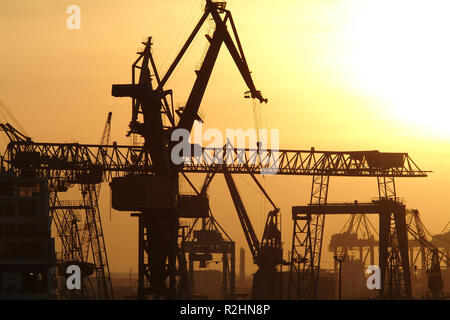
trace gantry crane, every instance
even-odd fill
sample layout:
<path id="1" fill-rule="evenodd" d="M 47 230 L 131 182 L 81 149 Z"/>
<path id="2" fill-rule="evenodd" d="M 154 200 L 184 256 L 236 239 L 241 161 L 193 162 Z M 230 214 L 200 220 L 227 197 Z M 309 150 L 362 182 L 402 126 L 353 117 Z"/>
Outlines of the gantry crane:
<path id="1" fill-rule="evenodd" d="M 445 262 L 446 266 L 450 264 L 450 258 L 446 253 L 439 250 L 432 242 L 428 240 L 427 235 L 428 233 L 420 218 L 418 210 L 409 210 L 408 229 L 409 234 L 419 243 L 422 262 L 422 267 L 426 274 L 428 282 L 428 286 L 427 295 L 433 299 L 438 299 L 443 297 L 443 281 L 441 271 L 441 262 Z"/>
<path id="2" fill-rule="evenodd" d="M 97 296 L 97 291 L 95 285 L 90 277 L 94 272 L 94 264 L 88 261 L 88 258 L 83 250 L 90 245 L 82 241 L 89 242 L 89 239 L 83 239 L 83 228 L 81 224 L 82 218 L 82 212 L 88 209 L 82 201 L 64 201 L 59 199 L 58 193 L 50 183 L 49 194 L 49 209 L 52 223 L 56 226 L 57 234 L 61 241 L 61 257 L 58 266 L 58 274 L 63 278 L 59 288 L 61 297 L 72 299 L 95 299 Z M 65 283 L 67 277 L 66 270 L 69 265 L 78 265 L 81 270 L 81 280 L 82 282 L 81 291 L 73 290 L 67 290 Z"/>
<path id="3" fill-rule="evenodd" d="M 376 238 L 379 234 L 368 218 L 366 214 L 352 214 L 346 222 L 340 232 L 332 235 L 329 246 L 329 250 L 333 252 L 335 256 L 339 253 L 342 253 L 348 256 L 348 251 L 357 248 L 359 251 L 359 259 L 365 266 L 367 263 L 367 259 L 370 258 L 370 266 L 375 264 L 375 249 L 378 245 Z M 338 261 L 335 261 L 334 268 L 335 273 L 337 274 Z"/>
<path id="4" fill-rule="evenodd" d="M 189 286 L 192 292 L 194 292 L 195 283 L 194 282 L 194 262 L 199 262 L 199 268 L 206 268 L 208 262 L 212 262 L 213 254 L 220 254 L 222 257 L 222 297 L 225 299 L 235 298 L 235 243 L 217 221 L 213 215 L 211 208 L 209 208 L 209 217 L 195 218 L 186 235 L 186 240 L 184 243 L 185 252 L 189 254 Z M 199 192 L 183 172 L 184 176 L 196 194 L 203 197 L 207 197 L 207 191 L 216 173 L 207 173 L 200 191 Z M 195 228 L 201 220 L 200 228 Z"/>
<path id="5" fill-rule="evenodd" d="M 333 174 L 333 169 L 342 165 L 346 168 L 348 175 L 363 176 L 359 172 L 352 169 L 351 162 L 355 163 L 355 169 L 359 168 L 358 164 L 362 162 L 377 172 L 378 197 L 380 201 L 388 203 L 398 203 L 395 185 L 395 178 L 401 172 L 409 171 L 417 165 L 403 153 L 381 153 L 377 151 L 366 151 L 364 152 L 352 152 L 348 159 L 342 158 L 338 155 L 328 154 L 321 156 L 318 164 L 324 173 L 314 173 L 309 206 L 314 207 L 313 214 L 308 210 L 293 215 L 294 224 L 291 257 L 291 265 L 289 293 L 289 297 L 313 299 L 317 297 L 317 293 L 325 218 L 326 214 L 329 182 L 330 178 Z M 409 267 L 407 244 L 406 220 L 404 210 L 398 210 L 398 206 L 386 206 L 379 216 L 380 220 L 379 232 L 380 236 L 380 264 L 382 283 L 380 295 L 386 297 L 386 288 L 396 287 L 395 296 L 408 298 L 412 295 Z M 422 172 L 425 177 L 427 172 Z M 315 150 L 310 150 L 314 154 Z"/>
<path id="6" fill-rule="evenodd" d="M 408 234 L 413 238 L 409 240 L 410 262 L 410 267 L 414 266 L 419 256 L 421 257 L 422 269 L 426 274 L 428 281 L 428 289 L 427 296 L 435 299 L 442 297 L 442 280 L 440 268 L 440 264 L 449 260 L 448 256 L 442 252 L 428 240 L 427 235 L 430 236 L 420 218 L 418 210 L 414 210 L 406 209 L 406 229 Z M 340 248 L 345 254 L 351 248 L 358 247 L 360 251 L 360 259 L 364 264 L 370 251 L 371 260 L 369 264 L 374 264 L 374 259 L 373 255 L 374 247 L 378 247 L 378 242 L 373 235 L 378 233 L 367 218 L 365 213 L 355 213 L 359 208 L 357 200 L 353 205 L 349 203 L 346 207 L 341 205 L 340 211 L 353 212 L 340 233 L 332 236 L 330 244 L 330 249 L 336 254 Z M 399 277 L 393 273 L 399 271 L 394 269 L 387 274 L 392 278 Z M 419 246 L 420 250 L 415 255 L 413 250 L 415 246 Z M 366 254 L 362 254 L 365 246 L 369 249 Z M 363 232 L 360 232 L 360 238 L 358 235 L 358 230 Z M 333 203 L 332 207 L 338 205 Z M 338 210 L 334 209 L 335 213 Z"/>
<path id="7" fill-rule="evenodd" d="M 4 157 L 5 163 L 9 165 L 11 169 L 21 173 L 32 172 L 40 177 L 50 179 L 58 173 L 58 184 L 75 183 L 88 177 L 94 181 L 101 181 L 102 177 L 107 181 L 120 176 L 138 173 L 153 174 L 154 170 L 150 157 L 139 157 L 143 150 L 143 146 L 111 145 L 93 145 L 73 143 L 44 143 L 28 141 L 12 141 L 8 144 Z M 194 156 L 188 157 L 185 164 L 182 168 L 182 174 L 197 173 L 206 173 L 259 174 L 274 167 L 273 163 L 267 160 L 276 159 L 277 175 L 324 175 L 346 177 L 383 177 L 386 173 L 377 166 L 373 166 L 364 155 L 372 156 L 374 151 L 344 152 L 338 152 L 307 150 L 264 150 L 261 157 L 261 150 L 255 149 L 218 148 L 202 147 L 201 154 L 205 156 L 199 158 Z M 428 172 L 419 168 L 406 153 L 401 153 L 402 163 L 388 173 L 393 177 L 426 177 Z M 291 260 L 291 274 L 296 276 L 296 269 L 305 261 Z M 323 166 L 323 160 L 332 158 L 337 160 L 328 162 L 327 166 Z M 301 220 L 303 215 L 295 215 L 294 220 Z M 217 164 L 211 162 L 212 157 L 216 159 Z M 301 238 L 294 239 L 296 245 Z M 377 152 L 381 157 L 384 153 Z M 299 236 L 293 233 L 294 238 Z M 305 218 L 303 222 L 309 221 Z M 299 251 L 298 256 L 302 256 Z"/>
<path id="8" fill-rule="evenodd" d="M 432 244 L 436 246 L 437 248 L 441 248 L 446 254 L 448 256 L 450 256 L 450 220 L 443 229 L 440 234 L 430 235 L 432 238 Z M 445 267 L 450 270 L 450 264 L 449 264 Z"/>

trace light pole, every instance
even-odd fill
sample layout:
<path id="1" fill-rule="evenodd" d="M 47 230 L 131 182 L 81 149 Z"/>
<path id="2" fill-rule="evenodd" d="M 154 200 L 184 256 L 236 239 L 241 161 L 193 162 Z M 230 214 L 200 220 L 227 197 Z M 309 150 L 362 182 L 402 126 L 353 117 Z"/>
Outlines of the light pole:
<path id="1" fill-rule="evenodd" d="M 334 259 L 339 263 L 339 300 L 342 300 L 342 262 L 344 262 L 347 254 L 343 253 L 342 254 L 338 254 L 334 255 Z"/>

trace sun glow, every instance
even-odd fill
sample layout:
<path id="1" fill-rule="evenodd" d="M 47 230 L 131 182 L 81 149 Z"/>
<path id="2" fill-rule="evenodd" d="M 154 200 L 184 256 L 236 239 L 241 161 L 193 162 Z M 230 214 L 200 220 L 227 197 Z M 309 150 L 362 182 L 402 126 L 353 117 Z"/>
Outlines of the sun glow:
<path id="1" fill-rule="evenodd" d="M 448 17 L 450 2 L 433 0 L 429 1 L 381 1 L 361 1 L 354 9 L 348 31 L 350 48 L 349 65 L 354 74 L 357 86 L 370 95 L 379 99 L 381 112 L 401 120 L 403 125 L 414 126 L 421 132 L 428 132 L 443 138 L 450 138 L 450 38 L 448 33 L 450 29 L 450 21 Z"/>

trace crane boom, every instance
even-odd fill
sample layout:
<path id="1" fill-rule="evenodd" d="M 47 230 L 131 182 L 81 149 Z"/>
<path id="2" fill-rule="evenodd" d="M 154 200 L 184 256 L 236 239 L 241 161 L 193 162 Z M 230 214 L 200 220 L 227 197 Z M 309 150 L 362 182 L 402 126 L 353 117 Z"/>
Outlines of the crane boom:
<path id="1" fill-rule="evenodd" d="M 282 295 L 282 290 L 281 274 L 277 268 L 282 265 L 282 246 L 279 214 L 279 209 L 275 206 L 261 185 L 252 174 L 252 177 L 265 196 L 275 208 L 269 212 L 267 216 L 261 241 L 259 241 L 253 228 L 234 181 L 230 172 L 225 172 L 224 176 L 238 216 L 255 263 L 259 267 L 253 278 L 252 293 L 252 299 L 279 299 Z"/>
<path id="2" fill-rule="evenodd" d="M 260 247 L 260 244 L 247 213 L 234 181 L 230 173 L 223 173 L 231 196 L 238 215 L 239 220 L 243 229 L 248 245 L 253 257 L 256 258 Z"/>
<path id="3" fill-rule="evenodd" d="M 213 1 L 208 0 L 205 11 L 209 11 L 216 25 L 216 29 L 212 38 L 206 37 L 210 43 L 210 46 L 200 69 L 197 73 L 197 78 L 177 127 L 190 131 L 197 116 L 198 110 L 220 49 L 222 43 L 224 42 L 233 59 L 251 94 L 251 97 L 257 99 L 261 102 L 267 102 L 267 99 L 263 98 L 260 91 L 257 90 L 255 86 L 243 52 L 242 47 L 237 34 L 236 28 L 232 19 L 231 12 L 227 10 L 218 11 Z M 230 19 L 233 32 L 238 45 L 238 49 L 233 41 L 231 36 L 227 29 L 226 23 Z M 219 12 L 225 12 L 225 19 L 221 18 Z"/>
<path id="4" fill-rule="evenodd" d="M 189 173 L 205 173 L 210 172 L 221 173 L 228 171 L 233 174 L 257 174 L 262 173 L 264 169 L 273 167 L 268 162 L 274 153 L 278 153 L 277 168 L 277 175 L 323 175 L 349 177 L 377 177 L 381 176 L 404 177 L 426 177 L 430 171 L 423 170 L 418 167 L 407 153 L 399 153 L 402 159 L 401 163 L 390 167 L 380 166 L 373 162 L 373 158 L 383 159 L 385 154 L 377 151 L 340 152 L 332 151 L 288 150 L 264 150 L 264 156 L 259 158 L 259 151 L 255 149 L 227 149 L 202 147 L 203 157 L 190 156 L 182 168 L 182 172 Z M 103 179 L 95 175 L 99 172 L 109 173 L 103 178 L 107 181 L 114 177 L 129 173 L 143 173 L 150 174 L 155 172 L 155 168 L 149 156 L 144 152 L 146 156 L 140 157 L 143 151 L 143 146 L 119 145 L 102 145 L 71 143 L 52 143 L 12 140 L 8 145 L 4 155 L 4 161 L 14 168 L 21 170 L 34 169 L 42 176 L 49 176 L 52 171 L 62 171 L 61 177 L 68 180 L 75 179 L 80 175 L 88 175 L 95 179 Z M 106 162 L 103 162 L 102 153 L 106 151 Z M 325 161 L 327 166 L 321 166 Z"/>

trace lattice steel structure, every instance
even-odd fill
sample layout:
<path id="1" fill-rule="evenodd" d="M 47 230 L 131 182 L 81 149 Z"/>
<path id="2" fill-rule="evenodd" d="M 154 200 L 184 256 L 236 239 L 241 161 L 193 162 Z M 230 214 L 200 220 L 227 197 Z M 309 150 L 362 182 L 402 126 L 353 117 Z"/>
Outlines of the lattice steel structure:
<path id="1" fill-rule="evenodd" d="M 377 176 L 379 199 L 397 201 L 394 177 L 402 176 L 406 166 L 406 173 L 412 168 L 417 168 L 413 161 L 403 154 L 372 152 L 341 153 L 337 156 L 332 154 L 325 153 L 315 162 L 314 171 L 321 169 L 322 175 L 313 175 L 310 205 L 320 207 L 326 205 L 329 181 L 330 176 L 346 175 L 339 171 L 340 164 L 344 166 L 349 176 L 355 173 L 359 176 L 370 175 Z M 325 222 L 325 214 L 318 212 L 314 214 L 294 215 L 294 224 L 291 257 L 291 266 L 288 297 L 312 299 L 317 298 L 317 285 L 319 277 L 321 252 L 324 226 Z M 411 296 L 411 286 L 410 279 L 403 280 L 403 277 L 410 277 L 408 259 L 406 225 L 404 213 L 400 212 L 393 212 L 388 216 L 384 214 L 380 216 L 380 250 L 382 257 L 380 264 L 380 268 L 382 272 L 382 280 L 384 284 L 386 271 L 386 259 L 390 256 L 390 266 L 388 274 L 390 293 L 390 297 Z M 309 159 L 316 160 L 312 155 Z M 426 173 L 422 172 L 418 176 Z M 381 295 L 385 295 L 382 290 Z"/>
<path id="2" fill-rule="evenodd" d="M 221 173 L 228 172 L 234 174 L 259 174 L 263 173 L 281 175 L 337 176 L 354 177 L 426 177 L 430 171 L 421 170 L 407 153 L 395 153 L 401 160 L 397 167 L 385 168 L 376 163 L 390 154 L 377 151 L 336 152 L 330 151 L 300 150 L 269 150 L 226 148 L 206 148 L 192 145 L 192 149 L 199 147 L 203 156 L 197 155 L 186 158 L 184 164 L 180 170 L 185 173 Z M 27 141 L 12 141 L 7 147 L 5 158 L 14 168 L 21 169 L 31 168 L 44 177 L 50 177 L 53 170 L 61 172 L 61 181 L 74 182 L 84 179 L 95 182 L 102 181 L 102 173 L 106 180 L 128 173 L 133 174 L 143 173 L 148 174 L 155 173 L 149 153 L 145 152 L 143 146 L 82 144 L 76 143 L 43 143 Z"/>
<path id="3" fill-rule="evenodd" d="M 309 150 L 266 150 L 222 148 L 201 148 L 203 156 L 191 157 L 181 169 L 182 173 L 217 173 L 230 172 L 243 174 L 266 173 L 274 168 L 273 163 L 278 164 L 276 175 L 313 175 L 313 183 L 311 195 L 311 204 L 325 204 L 330 176 L 369 177 L 378 177 L 380 198 L 397 198 L 393 192 L 393 177 L 426 177 L 428 172 L 420 169 L 406 153 L 382 153 L 377 151 L 333 152 Z M 77 183 L 89 183 L 93 184 L 109 180 L 114 177 L 134 173 L 152 174 L 154 170 L 148 153 L 144 151 L 142 146 L 98 145 L 54 143 L 37 143 L 30 141 L 12 141 L 7 148 L 5 159 L 16 170 L 32 170 L 41 176 L 49 178 L 58 173 L 60 183 L 71 185 Z M 299 297 L 314 297 L 320 263 L 320 256 L 325 215 L 319 214 L 315 216 L 305 217 L 301 223 L 294 223 L 292 267 L 293 272 L 300 274 L 301 270 L 308 270 L 304 277 L 299 277 L 295 280 L 290 281 L 290 292 L 300 292 Z M 385 164 L 393 154 L 399 160 L 396 165 L 387 167 Z M 279 158 L 273 157 L 278 152 Z M 395 235 L 394 228 L 390 234 Z M 309 289 L 303 289 L 304 285 Z"/>
<path id="4" fill-rule="evenodd" d="M 83 283 L 81 292 L 69 291 L 61 287 L 61 295 L 70 298 L 90 298 L 109 299 L 113 298 L 113 292 L 106 249 L 98 203 L 98 194 L 101 188 L 95 184 L 101 182 L 101 177 L 96 176 L 95 179 L 87 178 L 89 174 L 79 176 L 75 179 L 68 180 L 62 177 L 63 171 L 59 170 L 50 170 L 44 175 L 35 170 L 33 166 L 27 166 L 20 169 L 16 168 L 13 163 L 8 161 L 9 169 L 15 170 L 17 175 L 24 176 L 39 176 L 44 177 L 48 180 L 49 198 L 49 208 L 51 219 L 61 240 L 62 255 L 58 267 L 59 275 L 66 278 L 65 270 L 68 265 L 73 264 L 79 265 L 82 271 Z M 33 143 L 31 138 L 25 136 L 9 124 L 1 123 L 0 128 L 8 137 L 12 143 L 19 142 Z M 57 194 L 67 191 L 76 184 L 80 186 L 82 197 L 82 202 L 73 201 L 69 204 L 65 201 L 61 202 Z M 108 144 L 111 121 L 111 113 L 109 113 L 101 141 Z M 89 277 L 95 271 L 96 279 L 95 285 Z M 25 159 L 33 155 L 25 152 L 20 155 Z M 6 153 L 3 159 L 9 158 L 9 149 L 7 148 Z M 99 157 L 104 159 L 104 153 L 100 152 Z"/>
<path id="5" fill-rule="evenodd" d="M 334 256 L 340 253 L 348 254 L 350 250 L 359 250 L 359 259 L 363 265 L 375 265 L 375 247 L 378 247 L 378 242 L 374 236 L 378 236 L 378 232 L 368 218 L 366 214 L 352 214 L 349 218 L 340 232 L 332 235 L 329 245 L 329 251 L 333 252 Z M 334 270 L 337 275 L 338 265 L 335 260 L 334 266 Z"/>
<path id="6" fill-rule="evenodd" d="M 383 297 L 398 298 L 411 298 L 411 283 L 408 258 L 407 235 L 406 220 L 401 220 L 405 215 L 405 205 L 391 199 L 382 199 L 370 203 L 353 203 L 309 205 L 305 206 L 296 206 L 292 208 L 294 221 L 321 214 L 378 214 L 379 218 L 380 242 L 379 259 L 382 287 L 379 294 Z M 394 235 L 390 232 L 391 228 L 389 221 L 394 219 L 396 233 Z M 295 288 L 297 294 L 301 294 L 304 287 L 296 287 L 292 284 L 290 289 Z M 400 260 L 398 256 L 388 255 L 395 249 L 399 250 Z M 292 269 L 291 279 L 296 277 L 295 270 Z M 398 239 L 396 244 L 391 240 L 394 236 Z M 313 296 L 301 296 L 301 298 L 316 298 Z M 312 281 L 302 284 L 305 286 L 312 283 Z M 398 281 L 403 278 L 403 283 Z M 388 276 L 386 279 L 386 272 L 388 272 Z M 396 275 L 391 274 L 395 271 Z M 305 291 L 310 293 L 312 291 Z"/>

